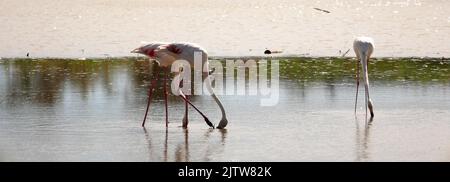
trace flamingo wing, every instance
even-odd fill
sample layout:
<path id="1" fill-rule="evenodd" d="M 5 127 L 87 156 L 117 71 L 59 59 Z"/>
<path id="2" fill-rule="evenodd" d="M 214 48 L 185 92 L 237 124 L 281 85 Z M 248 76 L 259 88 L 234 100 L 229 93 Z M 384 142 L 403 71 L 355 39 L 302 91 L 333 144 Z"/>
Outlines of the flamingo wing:
<path id="1" fill-rule="evenodd" d="M 171 52 L 175 54 L 180 54 L 182 53 L 182 49 L 181 49 L 177 46 L 173 44 L 168 44 L 170 45 L 167 45 L 166 49 Z"/>

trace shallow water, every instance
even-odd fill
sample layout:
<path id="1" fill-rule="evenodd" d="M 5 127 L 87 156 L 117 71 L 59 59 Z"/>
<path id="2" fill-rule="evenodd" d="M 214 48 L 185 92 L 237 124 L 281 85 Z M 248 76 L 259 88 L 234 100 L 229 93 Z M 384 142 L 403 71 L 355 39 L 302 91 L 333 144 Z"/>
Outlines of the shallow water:
<path id="1" fill-rule="evenodd" d="M 229 125 L 226 130 L 209 129 L 200 116 L 191 109 L 189 129 L 180 128 L 184 104 L 178 97 L 171 95 L 169 99 L 170 128 L 165 129 L 162 95 L 160 90 L 152 103 L 146 130 L 140 126 L 146 103 L 146 92 L 150 77 L 150 66 L 148 62 L 125 58 L 110 60 L 0 60 L 0 161 L 450 161 L 450 62 L 446 60 L 373 60 L 369 66 L 371 83 L 371 96 L 374 101 L 375 117 L 372 121 L 365 121 L 362 107 L 363 97 L 359 98 L 359 107 L 356 119 L 353 113 L 355 88 L 353 75 L 354 59 L 294 58 L 280 62 L 280 98 L 278 106 L 260 107 L 260 96 L 219 96 L 228 112 Z M 213 100 L 207 96 L 193 96 L 192 101 L 207 114 L 214 123 L 218 122 L 220 113 Z"/>
<path id="2" fill-rule="evenodd" d="M 284 51 L 284 55 L 333 56 L 341 55 L 351 48 L 354 37 L 363 35 L 373 37 L 376 45 L 374 57 L 408 57 L 413 56 L 426 57 L 450 57 L 450 13 L 450 1 L 444 0 L 283 0 L 276 1 L 264 0 L 239 1 L 235 0 L 183 0 L 135 0 L 131 1 L 115 0 L 87 0 L 65 1 L 43 0 L 1 0 L 0 5 L 0 43 L 0 57 L 25 57 L 29 51 L 31 57 L 106 57 L 131 56 L 130 51 L 140 45 L 142 41 L 184 41 L 199 43 L 213 56 L 233 56 L 262 55 L 265 48 Z M 322 8 L 332 13 L 325 13 L 313 8 Z M 353 50 L 346 56 L 354 56 Z"/>

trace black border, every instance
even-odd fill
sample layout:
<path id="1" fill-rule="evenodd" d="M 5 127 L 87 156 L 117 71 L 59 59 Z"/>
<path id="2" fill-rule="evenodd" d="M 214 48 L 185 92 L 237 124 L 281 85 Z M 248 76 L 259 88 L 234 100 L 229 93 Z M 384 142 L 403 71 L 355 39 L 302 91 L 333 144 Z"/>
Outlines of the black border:
<path id="1" fill-rule="evenodd" d="M 120 162 L 94 163 L 76 162 L 72 163 L 62 162 L 41 163 L 39 162 L 8 162 L 4 163 L 0 163 L 0 179 L 10 178 L 15 179 L 27 178 L 35 180 L 38 179 L 64 181 L 68 179 L 98 179 L 131 180 L 146 179 L 152 181 L 156 179 L 163 179 L 157 181 L 176 180 L 213 181 L 259 180 L 264 179 L 274 180 L 279 179 L 304 179 L 327 180 L 366 179 L 387 180 L 395 178 L 402 179 L 416 179 L 421 178 L 429 180 L 433 178 L 442 178 L 446 179 L 450 177 L 450 167 L 449 163 L 440 162 L 434 163 L 422 162 L 418 163 L 414 162 L 404 163 L 372 162 L 317 162 L 309 162 L 305 163 L 299 162 L 194 162 L 184 163 L 170 162 L 166 163 L 160 162 L 136 163 Z M 207 168 L 216 171 L 222 171 L 223 167 L 270 167 L 270 172 L 271 176 L 261 177 L 262 176 L 251 177 L 234 176 L 231 178 L 224 177 L 220 175 L 214 175 L 208 180 L 203 177 L 182 177 L 178 176 L 179 169 L 187 167 L 191 168 Z"/>

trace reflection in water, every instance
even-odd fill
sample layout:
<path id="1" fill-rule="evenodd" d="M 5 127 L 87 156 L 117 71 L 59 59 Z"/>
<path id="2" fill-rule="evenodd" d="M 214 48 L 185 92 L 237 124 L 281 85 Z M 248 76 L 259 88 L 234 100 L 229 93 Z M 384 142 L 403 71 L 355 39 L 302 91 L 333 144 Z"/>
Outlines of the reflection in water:
<path id="1" fill-rule="evenodd" d="M 227 136 L 227 129 L 219 129 L 219 131 L 221 134 L 221 144 L 224 145 L 225 145 L 225 140 Z"/>
<path id="2" fill-rule="evenodd" d="M 6 83 L 0 83 L 8 95 L 7 102 L 11 104 L 18 101 L 36 103 L 49 105 L 53 105 L 64 98 L 64 94 L 60 94 L 69 91 L 73 88 L 73 92 L 78 93 L 82 100 L 87 100 L 90 93 L 96 89 L 102 89 L 106 95 L 112 95 L 113 85 L 112 77 L 117 77 L 118 71 L 117 66 L 123 66 L 127 64 L 139 65 L 146 64 L 146 62 L 137 61 L 129 62 L 125 62 L 118 60 L 116 62 L 104 61 L 99 62 L 95 61 L 57 60 L 42 60 L 36 61 L 24 60 L 22 61 L 13 61 L 8 64 L 1 65 L 4 73 L 0 76 L 7 76 Z M 145 79 L 138 78 L 142 72 L 131 71 L 132 80 L 142 82 L 135 85 L 141 85 Z M 147 75 L 149 72 L 148 66 L 138 66 L 148 68 L 143 71 Z"/>
<path id="3" fill-rule="evenodd" d="M 361 128 L 359 123 L 360 122 L 355 116 L 355 120 L 356 130 L 355 128 L 356 134 L 355 138 L 356 140 L 356 161 L 370 161 L 369 150 L 370 129 L 372 124 L 373 118 L 369 118 L 368 122 L 366 118 L 365 121 L 363 128 Z M 361 133 L 362 131 L 362 135 L 361 137 Z"/>
<path id="4" fill-rule="evenodd" d="M 146 148 L 148 148 L 148 152 L 150 157 L 149 156 L 150 160 L 153 155 L 151 154 L 153 153 L 151 139 L 149 136 L 147 129 L 144 127 L 143 126 L 143 130 L 145 135 L 145 139 L 147 143 L 148 147 Z"/>
<path id="5" fill-rule="evenodd" d="M 152 145 L 152 139 L 149 134 L 146 128 L 144 126 L 143 129 L 145 135 L 145 139 L 147 143 L 147 147 L 149 156 L 150 161 L 151 160 L 158 154 L 156 154 L 152 151 L 156 150 L 154 149 L 158 150 L 158 147 Z M 166 128 L 165 131 L 163 151 L 163 154 L 162 159 L 158 159 L 161 161 L 167 162 L 168 160 L 168 128 Z"/>
<path id="6" fill-rule="evenodd" d="M 168 161 L 168 128 L 166 128 L 165 133 L 164 148 L 164 157 L 163 161 L 166 162 Z"/>
<path id="7" fill-rule="evenodd" d="M 184 139 L 184 143 L 182 143 L 178 144 L 175 153 L 175 161 L 178 162 L 189 162 L 189 134 L 188 129 L 184 129 L 183 127 Z M 184 148 L 184 152 L 183 150 Z"/>
<path id="8" fill-rule="evenodd" d="M 124 98 L 127 103 L 135 104 L 129 100 L 133 97 L 132 93 L 138 88 L 138 95 L 145 95 L 146 91 L 144 87 L 149 84 L 155 63 L 131 58 L 111 60 L 88 60 L 84 61 L 72 60 L 52 60 L 48 59 L 34 60 L 20 60 L 10 61 L 6 60 L 0 63 L 0 90 L 2 95 L 1 102 L 9 105 L 13 104 L 34 103 L 52 106 L 71 96 L 76 95 L 82 100 L 90 100 L 95 91 L 101 91 L 102 96 L 110 97 L 122 88 L 125 93 Z M 325 84 L 328 88 L 330 100 L 333 101 L 337 94 L 335 89 L 336 85 L 349 84 L 354 84 L 354 70 L 353 66 L 354 60 L 340 59 L 335 59 L 328 61 L 315 60 L 310 58 L 293 58 L 280 62 L 280 78 L 294 80 L 300 88 L 301 96 L 305 97 L 304 89 L 312 84 Z M 395 60 L 378 60 L 371 62 L 370 74 L 372 82 L 389 82 L 396 81 L 401 83 L 418 82 L 428 83 L 433 82 L 449 85 L 450 69 L 450 60 L 430 60 L 421 61 Z M 156 97 L 161 99 L 162 93 L 161 89 L 155 89 Z M 66 93 L 74 93 L 69 95 Z"/>
<path id="9" fill-rule="evenodd" d="M 164 133 L 164 140 L 161 147 L 152 143 L 159 143 L 153 139 L 149 132 L 146 128 L 143 128 L 145 138 L 150 161 L 162 161 L 166 162 L 168 161 L 183 162 L 187 162 L 191 161 L 189 156 L 191 155 L 190 150 L 191 145 L 190 142 L 189 129 L 182 128 L 181 130 L 183 139 L 178 143 L 173 151 L 174 153 L 173 158 L 168 155 L 172 150 L 170 149 L 169 140 L 170 138 L 175 138 L 179 136 L 180 128 L 176 128 L 176 130 L 171 132 L 173 136 L 171 137 L 169 135 L 169 130 L 170 129 L 166 128 Z M 194 149 L 195 154 L 201 156 L 201 161 L 210 161 L 214 159 L 210 158 L 215 155 L 219 154 L 223 152 L 225 147 L 227 131 L 226 129 L 214 129 L 208 128 L 202 136 L 202 137 L 192 139 L 196 141 L 194 143 L 195 147 Z M 220 143 L 216 140 L 218 136 L 214 135 L 217 131 L 220 135 Z M 155 138 L 162 138 L 155 135 L 159 135 L 163 134 L 163 133 L 153 133 Z M 162 150 L 162 156 L 160 159 L 158 152 L 154 153 L 156 151 Z M 158 129 L 153 132 L 159 131 Z"/>
<path id="10" fill-rule="evenodd" d="M 450 133 L 448 122 L 450 102 L 450 60 L 416 60 L 402 59 L 396 60 L 384 59 L 371 62 L 371 79 L 374 83 L 372 88 L 377 110 L 376 137 L 370 135 L 371 125 L 361 126 L 364 121 L 362 117 L 353 124 L 354 82 L 354 59 L 335 59 L 325 61 L 314 58 L 295 58 L 280 61 L 280 103 L 272 107 L 259 107 L 259 96 L 220 96 L 233 124 L 225 130 L 208 130 L 199 114 L 193 114 L 189 129 L 185 131 L 178 127 L 183 116 L 184 104 L 178 97 L 169 95 L 170 122 L 169 128 L 165 128 L 162 88 L 155 89 L 155 99 L 149 114 L 151 118 L 148 127 L 143 132 L 140 126 L 145 109 L 149 84 L 154 64 L 132 58 L 118 58 L 109 60 L 31 60 L 0 60 L 0 161 L 251 161 L 298 161 L 319 160 L 362 161 L 393 160 L 441 160 L 448 152 Z M 215 107 L 210 107 L 215 101 L 209 97 L 192 97 L 192 101 L 216 123 L 220 118 L 220 111 Z M 361 116 L 365 111 L 358 111 Z"/>
<path id="11" fill-rule="evenodd" d="M 211 142 L 211 144 L 207 146 L 205 154 L 202 160 L 203 161 L 211 161 L 213 160 L 211 157 L 216 154 L 221 154 L 225 148 L 226 138 L 227 133 L 227 129 L 210 129 L 212 128 L 208 129 L 204 136 L 205 136 L 205 141 L 209 140 L 210 139 L 210 135 L 215 131 L 218 131 L 220 134 L 220 143 L 218 142 Z"/>

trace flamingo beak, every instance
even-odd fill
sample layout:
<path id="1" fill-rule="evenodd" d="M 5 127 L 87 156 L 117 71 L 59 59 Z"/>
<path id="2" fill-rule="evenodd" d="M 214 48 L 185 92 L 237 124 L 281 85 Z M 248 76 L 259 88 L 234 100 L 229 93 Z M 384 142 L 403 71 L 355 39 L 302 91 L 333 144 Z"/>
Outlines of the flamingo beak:
<path id="1" fill-rule="evenodd" d="M 140 47 L 138 48 L 137 48 L 131 51 L 131 53 L 142 53 L 142 51 Z"/>

